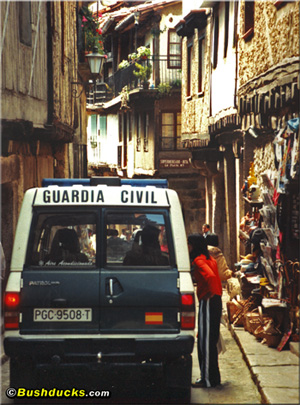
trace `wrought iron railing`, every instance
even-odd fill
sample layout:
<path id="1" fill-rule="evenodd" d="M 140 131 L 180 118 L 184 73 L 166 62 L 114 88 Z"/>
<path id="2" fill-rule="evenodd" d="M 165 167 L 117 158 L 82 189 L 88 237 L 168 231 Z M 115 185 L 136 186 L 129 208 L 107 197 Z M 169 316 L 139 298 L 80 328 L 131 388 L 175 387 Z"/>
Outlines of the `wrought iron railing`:
<path id="1" fill-rule="evenodd" d="M 128 91 L 142 87 L 142 82 L 138 79 L 134 73 L 137 69 L 133 61 L 128 67 L 118 70 L 111 76 L 104 79 L 104 83 L 97 84 L 95 88 L 88 93 L 88 103 L 91 104 L 102 103 L 116 97 L 121 93 L 123 88 L 127 86 Z M 180 59 L 177 62 L 178 67 L 174 67 L 170 68 L 168 58 L 169 57 L 160 55 L 158 56 L 152 56 L 145 60 L 140 60 L 137 62 L 144 66 L 151 63 L 152 67 L 152 71 L 150 79 L 150 89 L 156 89 L 163 90 L 165 85 L 165 90 L 169 91 L 174 88 L 181 89 L 181 70 Z"/>

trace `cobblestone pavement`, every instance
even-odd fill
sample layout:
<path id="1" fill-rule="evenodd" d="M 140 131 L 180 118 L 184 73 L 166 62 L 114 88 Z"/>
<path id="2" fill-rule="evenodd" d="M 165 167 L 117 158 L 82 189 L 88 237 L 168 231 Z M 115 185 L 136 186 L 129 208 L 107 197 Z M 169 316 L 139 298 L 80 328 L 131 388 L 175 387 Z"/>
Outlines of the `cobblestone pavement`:
<path id="1" fill-rule="evenodd" d="M 204 389 L 198 388 L 192 388 L 191 404 L 261 404 L 261 396 L 251 376 L 250 372 L 239 348 L 236 342 L 227 327 L 221 324 L 221 333 L 225 343 L 226 349 L 225 353 L 219 354 L 219 364 L 221 376 L 221 385 L 215 388 Z M 199 370 L 196 345 L 193 354 L 193 365 L 192 382 L 199 377 Z"/>

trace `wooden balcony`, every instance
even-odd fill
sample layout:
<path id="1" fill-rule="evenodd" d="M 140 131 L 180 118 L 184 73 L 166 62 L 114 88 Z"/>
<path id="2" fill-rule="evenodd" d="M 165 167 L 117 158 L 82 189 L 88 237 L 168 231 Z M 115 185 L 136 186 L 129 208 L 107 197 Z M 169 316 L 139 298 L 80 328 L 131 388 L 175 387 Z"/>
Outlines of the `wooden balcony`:
<path id="1" fill-rule="evenodd" d="M 118 69 L 114 74 L 108 77 L 104 78 L 104 82 L 96 85 L 88 94 L 88 104 L 99 104 L 104 103 L 119 95 L 124 87 L 127 86 L 128 91 L 136 89 L 142 89 L 142 82 L 133 74 L 137 69 L 134 61 L 127 67 L 122 69 Z M 176 89 L 181 89 L 181 60 L 176 61 L 177 66 L 171 68 L 167 56 L 152 56 L 146 60 L 140 60 L 137 62 L 143 65 L 151 63 L 152 67 L 152 72 L 150 80 L 150 88 L 154 90 L 159 90 L 166 86 L 165 88 L 169 90 Z"/>

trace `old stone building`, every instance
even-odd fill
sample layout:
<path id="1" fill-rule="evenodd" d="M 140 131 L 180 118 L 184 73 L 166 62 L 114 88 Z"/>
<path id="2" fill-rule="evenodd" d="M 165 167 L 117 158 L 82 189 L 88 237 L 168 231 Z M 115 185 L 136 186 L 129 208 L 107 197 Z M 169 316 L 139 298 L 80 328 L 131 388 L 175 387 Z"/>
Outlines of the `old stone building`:
<path id="1" fill-rule="evenodd" d="M 216 2 L 206 1 L 198 2 L 198 6 L 188 12 L 176 27 L 177 33 L 183 37 L 183 78 L 182 101 L 183 142 L 185 147 L 192 152 L 192 165 L 199 170 L 199 176 L 205 186 L 206 203 L 205 208 L 205 222 L 210 223 L 213 232 L 219 235 L 219 245 L 231 265 L 235 262 L 237 255 L 237 245 L 236 241 L 237 227 L 236 214 L 235 159 L 232 147 L 233 141 L 240 135 L 238 121 L 236 104 L 237 88 L 237 33 L 234 29 L 238 20 L 238 10 L 234 2 Z"/>
<path id="2" fill-rule="evenodd" d="M 1 240 L 6 258 L 7 267 L 9 267 L 15 228 L 24 192 L 29 188 L 41 185 L 43 177 L 86 177 L 86 96 L 84 92 L 80 98 L 73 97 L 74 86 L 71 82 L 78 82 L 79 76 L 78 68 L 77 15 L 80 2 L 1 2 L 2 29 L 1 48 L 1 89 L 2 93 L 1 108 L 1 134 L 2 138 L 1 163 Z"/>
<path id="3" fill-rule="evenodd" d="M 299 2 L 265 1 L 205 1 L 183 2 L 185 11 L 182 21 L 176 25 L 177 33 L 183 37 L 182 82 L 182 137 L 185 147 L 191 151 L 193 166 L 199 169 L 199 178 L 205 182 L 206 206 L 206 221 L 212 225 L 213 231 L 219 234 L 220 246 L 231 266 L 246 252 L 245 241 L 240 236 L 240 221 L 248 211 L 256 225 L 265 226 L 259 219 L 263 195 L 257 201 L 249 200 L 249 191 L 245 190 L 250 171 L 258 189 L 263 189 L 267 178 L 271 181 L 272 186 L 280 195 L 281 205 L 299 207 L 299 202 L 294 195 L 298 178 L 296 168 L 288 178 L 282 179 L 278 171 L 278 166 L 283 171 L 284 159 L 290 159 L 293 153 L 294 164 L 297 160 L 298 131 L 297 122 L 299 106 Z M 283 144 L 281 139 L 275 139 L 279 131 L 284 131 L 288 124 L 294 125 L 293 135 L 289 139 L 290 143 Z M 290 243 L 285 239 L 286 253 L 295 256 L 296 238 Z M 279 161 L 274 157 L 277 143 L 288 151 Z M 289 216 L 290 222 L 297 223 L 296 213 Z"/>
<path id="4" fill-rule="evenodd" d="M 241 128 L 245 134 L 243 139 L 244 161 L 243 179 L 248 178 L 250 163 L 254 161 L 254 171 L 260 192 L 259 198 L 265 203 L 265 194 L 270 194 L 277 212 L 278 228 L 274 233 L 281 241 L 278 251 L 278 258 L 294 260 L 299 260 L 299 86 L 299 75 L 300 71 L 299 56 L 299 1 L 292 2 L 272 1 L 255 1 L 251 7 L 243 0 L 240 11 L 241 21 L 241 39 L 239 45 L 239 70 L 240 84 L 238 94 L 239 113 L 241 122 Z M 251 202 L 245 204 L 245 211 L 254 206 Z"/>

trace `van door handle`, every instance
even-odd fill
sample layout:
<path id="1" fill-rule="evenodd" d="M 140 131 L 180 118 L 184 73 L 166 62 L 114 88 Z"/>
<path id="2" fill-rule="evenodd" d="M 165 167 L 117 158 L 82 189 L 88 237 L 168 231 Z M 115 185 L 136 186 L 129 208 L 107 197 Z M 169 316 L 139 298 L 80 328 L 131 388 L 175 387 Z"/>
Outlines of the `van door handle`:
<path id="1" fill-rule="evenodd" d="M 109 279 L 109 288 L 110 296 L 113 296 L 113 279 Z"/>
<path id="2" fill-rule="evenodd" d="M 66 307 L 67 303 L 67 300 L 62 298 L 56 298 L 58 299 L 54 299 L 52 302 L 55 308 L 61 308 Z"/>
<path id="3" fill-rule="evenodd" d="M 112 277 L 108 278 L 108 276 L 105 280 L 105 295 L 110 298 L 112 297 L 116 298 L 118 296 L 124 292 L 122 291 L 124 291 L 120 282 L 116 277 Z"/>

